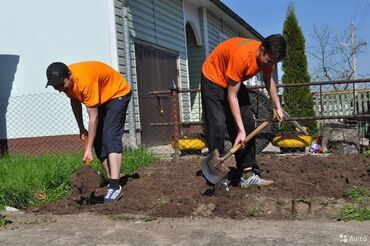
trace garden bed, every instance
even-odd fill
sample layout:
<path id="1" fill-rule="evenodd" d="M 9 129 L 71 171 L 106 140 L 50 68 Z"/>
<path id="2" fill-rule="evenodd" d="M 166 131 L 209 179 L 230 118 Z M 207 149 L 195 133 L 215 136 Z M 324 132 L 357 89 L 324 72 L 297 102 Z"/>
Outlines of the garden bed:
<path id="1" fill-rule="evenodd" d="M 240 219 L 250 217 L 257 217 L 277 219 L 292 218 L 322 218 L 333 219 L 338 218 L 340 209 L 351 201 L 345 198 L 345 193 L 357 186 L 370 190 L 369 166 L 370 158 L 359 155 L 300 156 L 259 155 L 258 160 L 261 167 L 263 177 L 275 180 L 275 184 L 267 188 L 259 188 L 241 189 L 237 187 L 231 187 L 229 191 L 213 192 L 213 187 L 209 185 L 201 174 L 200 167 L 201 158 L 157 162 L 148 167 L 141 168 L 134 175 L 122 177 L 121 181 L 124 190 L 124 194 L 121 200 L 114 204 L 105 204 L 101 202 L 101 196 L 92 203 L 79 204 L 72 196 L 40 207 L 29 208 L 32 212 L 63 214 L 86 212 L 93 212 L 106 214 L 132 213 L 160 217 L 220 216 L 219 217 Z M 96 196 L 104 195 L 106 188 L 96 189 Z M 232 167 L 234 160 L 230 160 L 227 164 Z"/>

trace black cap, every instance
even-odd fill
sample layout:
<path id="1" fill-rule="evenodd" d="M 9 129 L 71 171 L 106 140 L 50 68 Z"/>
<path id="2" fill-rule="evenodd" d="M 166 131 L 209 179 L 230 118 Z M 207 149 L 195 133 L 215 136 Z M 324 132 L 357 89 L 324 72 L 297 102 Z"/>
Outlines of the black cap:
<path id="1" fill-rule="evenodd" d="M 70 74 L 69 69 L 67 65 L 61 62 L 55 62 L 51 64 L 47 67 L 46 74 L 48 81 L 46 85 L 47 88 L 50 85 L 56 88 L 58 87 L 64 83 L 64 79 L 69 77 Z"/>

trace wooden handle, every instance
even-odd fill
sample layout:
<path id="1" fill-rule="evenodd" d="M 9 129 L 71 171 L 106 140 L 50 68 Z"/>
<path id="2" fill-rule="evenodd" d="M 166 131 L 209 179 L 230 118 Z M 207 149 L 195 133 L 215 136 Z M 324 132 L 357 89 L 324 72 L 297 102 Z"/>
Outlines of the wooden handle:
<path id="1" fill-rule="evenodd" d="M 249 134 L 246 137 L 244 141 L 244 143 L 246 143 L 252 139 L 254 137 L 261 131 L 270 124 L 271 121 L 274 121 L 278 119 L 278 117 L 277 113 L 275 109 L 273 109 L 273 116 L 272 120 L 262 122 L 262 123 Z M 227 159 L 241 148 L 242 145 L 239 142 L 238 144 L 232 147 L 221 159 L 221 163 L 225 160 Z"/>
<path id="2" fill-rule="evenodd" d="M 261 131 L 266 127 L 268 126 L 270 122 L 268 121 L 264 121 L 255 129 L 248 135 L 246 137 L 244 141 L 244 143 L 248 142 L 249 141 L 254 137 Z M 240 143 L 232 147 L 229 151 L 225 156 L 229 154 L 229 152 L 231 156 L 233 154 L 240 149 L 242 145 Z"/>

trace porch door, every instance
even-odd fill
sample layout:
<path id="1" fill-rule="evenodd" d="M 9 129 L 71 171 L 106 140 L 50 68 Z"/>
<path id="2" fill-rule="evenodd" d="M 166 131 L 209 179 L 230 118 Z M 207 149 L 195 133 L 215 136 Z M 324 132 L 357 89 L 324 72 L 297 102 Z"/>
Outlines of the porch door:
<path id="1" fill-rule="evenodd" d="M 173 130 L 173 126 L 169 125 L 152 125 L 150 124 L 167 123 L 172 121 L 171 110 L 171 99 L 169 94 L 161 95 L 150 95 L 149 92 L 154 91 L 169 90 L 174 80 L 177 86 L 177 61 L 178 55 L 174 53 L 145 44 L 138 42 L 135 43 L 136 64 L 139 101 L 141 128 L 141 142 L 147 146 L 153 146 L 170 143 Z"/>

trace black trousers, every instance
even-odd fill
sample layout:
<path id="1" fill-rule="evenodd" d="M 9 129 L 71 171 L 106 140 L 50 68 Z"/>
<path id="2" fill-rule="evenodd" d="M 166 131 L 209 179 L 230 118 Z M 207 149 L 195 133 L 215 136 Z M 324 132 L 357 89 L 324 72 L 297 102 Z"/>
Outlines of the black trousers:
<path id="1" fill-rule="evenodd" d="M 113 99 L 98 107 L 98 123 L 95 141 L 94 142 L 94 147 L 96 155 L 102 163 L 107 157 L 109 153 L 122 153 L 123 149 L 122 138 L 124 133 L 124 129 L 126 113 L 131 96 L 131 92 L 125 96 Z"/>
<path id="2" fill-rule="evenodd" d="M 205 118 L 205 131 L 207 143 L 210 152 L 216 149 L 218 149 L 221 155 L 225 153 L 224 146 L 225 136 L 227 131 L 230 139 L 233 145 L 238 133 L 238 130 L 231 112 L 227 97 L 227 88 L 224 88 L 209 80 L 202 74 L 201 79 L 201 90 L 203 110 Z M 242 84 L 238 93 L 238 98 L 241 115 L 246 133 L 247 135 L 255 129 L 255 121 L 251 107 L 248 92 L 244 84 Z M 238 170 L 242 171 L 244 169 L 251 166 L 254 172 L 258 173 L 259 171 L 256 160 L 256 156 L 255 137 L 246 144 L 246 146 L 235 153 L 236 162 Z"/>

